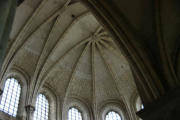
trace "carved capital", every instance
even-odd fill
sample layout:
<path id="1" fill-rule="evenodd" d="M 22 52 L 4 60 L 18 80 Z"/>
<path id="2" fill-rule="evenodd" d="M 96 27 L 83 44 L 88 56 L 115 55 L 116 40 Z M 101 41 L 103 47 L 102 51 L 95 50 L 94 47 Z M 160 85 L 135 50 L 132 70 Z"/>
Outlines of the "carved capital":
<path id="1" fill-rule="evenodd" d="M 25 106 L 27 112 L 30 113 L 34 112 L 35 111 L 35 107 L 31 105 L 26 105 L 28 106 Z"/>
<path id="2" fill-rule="evenodd" d="M 27 105 L 26 107 L 25 105 L 26 113 L 26 120 L 33 120 L 33 114 L 35 110 L 35 107 L 31 105 Z"/>

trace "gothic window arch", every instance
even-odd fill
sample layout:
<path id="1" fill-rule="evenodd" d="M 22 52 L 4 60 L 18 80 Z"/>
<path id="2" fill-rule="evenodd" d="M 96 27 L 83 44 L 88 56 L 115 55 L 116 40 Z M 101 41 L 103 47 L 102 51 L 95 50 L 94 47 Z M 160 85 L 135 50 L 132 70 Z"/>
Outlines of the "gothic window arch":
<path id="1" fill-rule="evenodd" d="M 79 109 L 75 107 L 71 107 L 68 111 L 68 120 L 84 120 L 82 118 L 82 114 Z"/>
<path id="2" fill-rule="evenodd" d="M 43 94 L 46 98 L 48 100 L 49 106 L 49 111 L 48 116 L 49 120 L 54 120 L 58 119 L 58 115 L 57 115 L 59 108 L 58 110 L 59 106 L 58 108 L 59 104 L 58 100 L 59 101 L 60 101 L 57 95 L 57 94 L 54 89 L 53 89 L 46 84 L 44 84 L 44 86 L 40 89 L 39 93 Z"/>
<path id="3" fill-rule="evenodd" d="M 99 115 L 98 114 L 98 119 L 101 120 L 124 120 L 129 119 L 130 116 L 129 115 L 125 105 L 122 101 L 116 100 L 107 100 L 109 101 L 104 101 L 106 102 L 102 103 Z"/>
<path id="4" fill-rule="evenodd" d="M 21 91 L 21 86 L 18 81 L 14 78 L 8 78 L 5 82 L 4 88 L 2 96 L 0 103 L 0 110 L 14 117 L 16 117 L 18 109 L 19 102 Z"/>
<path id="5" fill-rule="evenodd" d="M 39 94 L 37 97 L 35 106 L 34 119 L 35 120 L 48 120 L 49 116 L 49 102 L 45 95 L 43 94 Z"/>
<path id="6" fill-rule="evenodd" d="M 68 97 L 68 98 L 63 106 L 64 106 L 62 112 L 63 110 L 62 115 L 62 119 L 64 120 L 91 120 L 91 118 L 92 120 L 91 115 L 92 117 L 91 112 L 92 114 L 91 110 L 85 102 L 84 100 L 75 98 L 73 97 Z M 70 116 L 71 114 L 72 116 Z M 75 118 L 74 119 L 73 118 L 73 117 Z M 75 117 L 74 116 L 75 116 L 77 117 Z"/>
<path id="7" fill-rule="evenodd" d="M 112 110 L 108 112 L 105 117 L 105 120 L 122 120 L 121 117 L 118 112 L 116 112 Z"/>

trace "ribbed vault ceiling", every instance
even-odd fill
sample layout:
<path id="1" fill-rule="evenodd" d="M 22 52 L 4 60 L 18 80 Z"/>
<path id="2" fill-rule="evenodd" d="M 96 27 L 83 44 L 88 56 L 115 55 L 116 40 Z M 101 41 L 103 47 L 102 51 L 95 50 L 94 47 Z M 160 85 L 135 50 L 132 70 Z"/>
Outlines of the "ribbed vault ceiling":
<path id="1" fill-rule="evenodd" d="M 52 88 L 62 99 L 70 97 L 78 97 L 86 101 L 90 104 L 98 104 L 109 99 L 129 99 L 135 89 L 135 87 L 128 63 L 122 55 L 117 46 L 105 29 L 99 24 L 93 15 L 89 12 L 85 6 L 78 2 L 68 5 L 66 1 L 45 0 L 40 2 L 36 1 L 30 2 L 27 0 L 17 9 L 16 17 L 11 36 L 11 48 L 8 53 L 6 60 L 11 64 L 5 63 L 4 68 L 9 67 L 3 71 L 6 72 L 13 66 L 23 70 L 30 76 L 30 80 L 34 85 L 45 84 Z M 33 88 L 38 89 L 38 86 Z"/>

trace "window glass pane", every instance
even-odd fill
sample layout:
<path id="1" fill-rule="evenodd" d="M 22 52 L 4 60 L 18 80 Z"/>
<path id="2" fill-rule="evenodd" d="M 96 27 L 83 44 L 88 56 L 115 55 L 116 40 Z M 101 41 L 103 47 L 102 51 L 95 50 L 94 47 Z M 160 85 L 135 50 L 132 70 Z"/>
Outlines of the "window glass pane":
<path id="1" fill-rule="evenodd" d="M 36 103 L 34 115 L 34 120 L 48 120 L 48 116 L 49 106 L 48 100 L 46 98 L 43 94 L 39 94 L 36 100 Z"/>
<path id="2" fill-rule="evenodd" d="M 15 117 L 16 116 L 19 102 L 20 93 L 21 89 L 20 85 L 16 79 L 12 78 L 8 78 L 5 83 L 4 90 L 2 96 L 2 98 L 0 104 L 0 110 L 10 115 Z"/>
<path id="3" fill-rule="evenodd" d="M 141 105 L 141 109 L 144 109 L 144 105 L 142 103 Z"/>
<path id="4" fill-rule="evenodd" d="M 68 120 L 82 120 L 82 116 L 78 109 L 74 108 L 70 108 L 72 109 L 69 109 L 68 114 Z"/>
<path id="5" fill-rule="evenodd" d="M 106 116 L 105 120 L 121 120 L 121 117 L 120 116 L 117 112 L 112 111 L 108 112 L 108 114 Z"/>

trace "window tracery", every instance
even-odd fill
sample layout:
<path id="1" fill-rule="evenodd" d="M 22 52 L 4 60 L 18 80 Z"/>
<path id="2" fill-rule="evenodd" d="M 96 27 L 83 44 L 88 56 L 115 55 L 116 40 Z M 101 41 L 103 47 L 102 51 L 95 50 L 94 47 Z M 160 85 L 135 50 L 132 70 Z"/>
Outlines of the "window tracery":
<path id="1" fill-rule="evenodd" d="M 35 110 L 34 115 L 34 120 L 48 120 L 48 119 L 49 115 L 48 117 L 49 111 L 49 103 L 47 99 L 43 94 L 39 94 L 36 100 Z"/>
<path id="2" fill-rule="evenodd" d="M 122 120 L 120 116 L 117 112 L 113 111 L 109 111 L 111 112 L 108 112 L 105 118 L 105 120 Z"/>
<path id="3" fill-rule="evenodd" d="M 69 109 L 68 114 L 68 120 L 82 120 L 82 116 L 80 111 L 77 109 L 73 107 Z"/>

